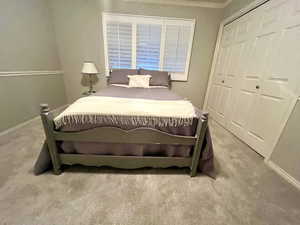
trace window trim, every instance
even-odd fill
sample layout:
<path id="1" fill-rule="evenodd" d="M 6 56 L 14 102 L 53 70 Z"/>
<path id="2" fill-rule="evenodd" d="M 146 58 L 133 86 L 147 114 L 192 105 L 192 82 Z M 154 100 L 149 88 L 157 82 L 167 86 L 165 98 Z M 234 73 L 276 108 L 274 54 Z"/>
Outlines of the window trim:
<path id="1" fill-rule="evenodd" d="M 104 49 L 105 67 L 105 72 L 106 76 L 109 76 L 109 67 L 107 37 L 106 33 L 107 29 L 107 21 L 124 22 L 133 23 L 132 30 L 133 33 L 132 38 L 132 69 L 136 69 L 136 38 L 137 24 L 142 23 L 153 24 L 157 24 L 162 25 L 161 36 L 160 61 L 160 71 L 164 63 L 164 55 L 166 31 L 166 25 L 186 25 L 190 26 L 191 32 L 188 49 L 185 65 L 185 72 L 181 73 L 171 73 L 171 80 L 182 81 L 187 81 L 188 79 L 189 70 L 192 51 L 195 29 L 195 25 L 196 19 L 171 18 L 167 17 L 149 16 L 140 15 L 124 14 L 113 13 L 103 12 L 102 15 L 102 21 Z M 135 21 L 139 21 L 138 23 Z"/>

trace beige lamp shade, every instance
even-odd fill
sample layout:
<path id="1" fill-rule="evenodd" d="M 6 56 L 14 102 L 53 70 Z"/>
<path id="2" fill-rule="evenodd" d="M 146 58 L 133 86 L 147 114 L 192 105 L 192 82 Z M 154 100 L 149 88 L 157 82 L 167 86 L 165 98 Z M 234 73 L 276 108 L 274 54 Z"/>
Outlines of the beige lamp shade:
<path id="1" fill-rule="evenodd" d="M 84 62 L 82 69 L 82 74 L 98 74 L 98 71 L 94 63 L 90 62 Z"/>

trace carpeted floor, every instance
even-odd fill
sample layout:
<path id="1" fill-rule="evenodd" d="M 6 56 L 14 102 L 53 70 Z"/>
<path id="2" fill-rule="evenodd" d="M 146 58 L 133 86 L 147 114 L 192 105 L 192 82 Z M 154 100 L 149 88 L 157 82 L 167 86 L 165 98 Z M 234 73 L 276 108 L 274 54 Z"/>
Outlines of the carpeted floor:
<path id="1" fill-rule="evenodd" d="M 300 192 L 276 174 L 264 164 L 263 159 L 248 147 L 215 123 L 211 123 L 211 129 L 219 174 L 216 180 L 202 175 L 195 178 L 189 178 L 188 170 L 176 169 L 159 170 L 147 169 L 128 171 L 105 168 L 70 167 L 60 176 L 53 176 L 50 172 L 39 176 L 33 176 L 32 167 L 42 144 L 44 137 L 40 121 L 35 121 L 26 126 L 6 135 L 0 137 L 0 224 L 15 225 L 75 225 L 79 224 L 90 225 L 98 224 L 111 225 L 157 225 L 161 224 L 170 225 L 217 225 L 221 224 L 232 225 L 292 225 L 300 224 Z"/>

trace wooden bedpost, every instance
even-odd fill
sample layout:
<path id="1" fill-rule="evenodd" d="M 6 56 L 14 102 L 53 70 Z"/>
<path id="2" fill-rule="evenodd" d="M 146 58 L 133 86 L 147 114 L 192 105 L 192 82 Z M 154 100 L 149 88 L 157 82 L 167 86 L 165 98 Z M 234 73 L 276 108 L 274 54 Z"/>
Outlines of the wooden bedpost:
<path id="1" fill-rule="evenodd" d="M 194 152 L 193 152 L 191 168 L 190 176 L 193 177 L 197 175 L 197 170 L 198 168 L 201 151 L 201 150 L 204 140 L 205 137 L 208 124 L 208 115 L 210 115 L 206 112 L 203 112 L 198 122 L 197 129 L 196 133 L 197 139 L 196 143 L 194 147 Z"/>
<path id="2" fill-rule="evenodd" d="M 40 112 L 41 118 L 43 125 L 46 137 L 46 140 L 51 158 L 53 166 L 53 170 L 54 174 L 59 175 L 61 172 L 61 163 L 59 158 L 58 151 L 55 139 L 53 133 L 54 130 L 53 115 L 50 111 L 48 104 L 40 104 Z"/>

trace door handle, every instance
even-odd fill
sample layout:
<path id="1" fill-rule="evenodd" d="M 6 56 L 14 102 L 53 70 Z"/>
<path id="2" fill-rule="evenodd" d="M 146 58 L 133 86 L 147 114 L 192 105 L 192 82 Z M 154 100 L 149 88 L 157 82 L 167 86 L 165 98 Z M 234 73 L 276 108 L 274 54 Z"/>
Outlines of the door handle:
<path id="1" fill-rule="evenodd" d="M 256 89 L 260 89 L 260 86 L 258 85 L 256 85 Z"/>

